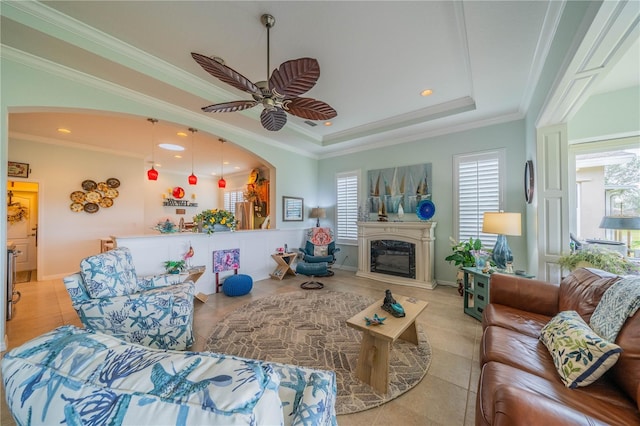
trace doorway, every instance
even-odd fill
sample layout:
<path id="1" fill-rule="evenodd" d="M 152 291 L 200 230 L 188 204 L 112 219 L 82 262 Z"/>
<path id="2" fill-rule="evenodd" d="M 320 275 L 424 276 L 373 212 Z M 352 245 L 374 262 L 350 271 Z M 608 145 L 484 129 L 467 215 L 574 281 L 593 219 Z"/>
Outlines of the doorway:
<path id="1" fill-rule="evenodd" d="M 38 200 L 39 184 L 32 182 L 11 181 L 7 181 L 7 240 L 14 244 L 19 253 L 16 259 L 16 270 L 18 274 L 18 282 L 33 281 L 37 280 L 38 214 Z"/>

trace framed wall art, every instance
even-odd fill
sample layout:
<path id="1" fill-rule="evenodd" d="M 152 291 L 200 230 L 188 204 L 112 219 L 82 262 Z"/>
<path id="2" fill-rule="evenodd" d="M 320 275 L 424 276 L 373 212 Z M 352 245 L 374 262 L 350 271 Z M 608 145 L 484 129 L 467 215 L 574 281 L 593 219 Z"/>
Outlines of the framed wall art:
<path id="1" fill-rule="evenodd" d="M 369 170 L 367 174 L 368 182 L 368 212 L 380 214 L 404 212 L 415 212 L 421 200 L 431 200 L 432 190 L 432 163 L 421 164 L 373 170 Z"/>
<path id="2" fill-rule="evenodd" d="M 303 217 L 304 207 L 303 198 L 297 197 L 293 197 L 283 196 L 283 221 L 303 221 Z"/>
<path id="3" fill-rule="evenodd" d="M 29 168 L 29 164 L 9 161 L 8 164 L 8 176 L 13 177 L 28 178 L 30 170 Z"/>

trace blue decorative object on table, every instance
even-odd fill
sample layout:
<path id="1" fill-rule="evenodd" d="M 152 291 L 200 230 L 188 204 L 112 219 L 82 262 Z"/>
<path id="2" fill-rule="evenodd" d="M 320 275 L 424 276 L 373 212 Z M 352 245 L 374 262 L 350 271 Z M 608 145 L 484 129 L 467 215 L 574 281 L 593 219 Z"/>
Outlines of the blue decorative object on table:
<path id="1" fill-rule="evenodd" d="M 178 227 L 172 222 L 168 219 L 163 222 L 159 222 L 157 225 L 152 228 L 153 229 L 160 231 L 162 233 L 174 233 L 179 231 Z"/>
<path id="2" fill-rule="evenodd" d="M 387 289 L 385 292 L 385 297 L 381 308 L 391 314 L 395 317 L 405 317 L 405 313 L 404 309 L 393 297 L 391 291 Z"/>
<path id="3" fill-rule="evenodd" d="M 386 318 L 387 317 L 379 317 L 375 312 L 373 318 L 364 317 L 367 326 L 376 325 L 384 325 L 383 323 Z"/>
<path id="4" fill-rule="evenodd" d="M 427 220 L 431 219 L 434 215 L 436 210 L 435 204 L 430 200 L 421 200 L 417 207 L 416 212 L 419 219 L 423 220 Z"/>
<path id="5" fill-rule="evenodd" d="M 230 297 L 246 295 L 252 290 L 253 280 L 251 276 L 244 274 L 239 274 L 235 275 L 232 275 L 226 278 L 223 284 L 222 289 L 225 295 Z"/>

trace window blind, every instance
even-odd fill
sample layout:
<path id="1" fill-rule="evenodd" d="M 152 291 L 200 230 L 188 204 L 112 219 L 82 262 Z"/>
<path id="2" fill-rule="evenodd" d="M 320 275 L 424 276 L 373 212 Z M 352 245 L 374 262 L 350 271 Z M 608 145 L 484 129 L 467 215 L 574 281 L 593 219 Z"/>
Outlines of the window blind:
<path id="1" fill-rule="evenodd" d="M 336 204 L 336 236 L 338 241 L 356 242 L 357 240 L 358 199 L 359 173 L 356 171 L 351 172 L 346 172 L 337 174 L 337 180 L 336 193 L 337 197 Z"/>
<path id="2" fill-rule="evenodd" d="M 482 233 L 483 216 L 485 212 L 495 212 L 500 211 L 502 202 L 501 177 L 501 164 L 499 151 L 490 153 L 476 154 L 457 157 L 455 162 L 457 203 L 455 205 L 456 209 L 458 241 L 465 241 L 471 238 L 480 238 L 485 248 L 491 248 L 495 243 L 498 235 Z"/>

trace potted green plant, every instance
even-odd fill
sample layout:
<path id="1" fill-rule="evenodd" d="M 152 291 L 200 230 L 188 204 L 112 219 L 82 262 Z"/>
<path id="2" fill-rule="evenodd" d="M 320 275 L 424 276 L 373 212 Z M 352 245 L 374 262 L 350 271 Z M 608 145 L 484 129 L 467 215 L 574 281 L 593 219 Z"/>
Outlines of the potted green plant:
<path id="1" fill-rule="evenodd" d="M 476 266 L 476 259 L 478 255 L 482 250 L 482 243 L 480 239 L 469 238 L 469 241 L 463 241 L 457 242 L 451 236 L 450 238 L 453 253 L 446 257 L 445 260 L 450 263 L 454 263 L 459 269 L 457 275 L 458 291 L 461 296 L 463 295 L 463 278 L 462 267 L 471 267 Z"/>
<path id="2" fill-rule="evenodd" d="M 186 261 L 184 260 L 169 260 L 164 262 L 164 265 L 167 273 L 172 274 L 177 274 L 185 270 L 186 268 Z"/>
<path id="3" fill-rule="evenodd" d="M 640 272 L 640 267 L 627 259 L 621 254 L 615 251 L 593 247 L 575 251 L 571 253 L 562 255 L 558 260 L 558 264 L 565 269 L 571 270 L 581 267 L 589 267 L 603 270 L 614 274 L 623 275 Z"/>

